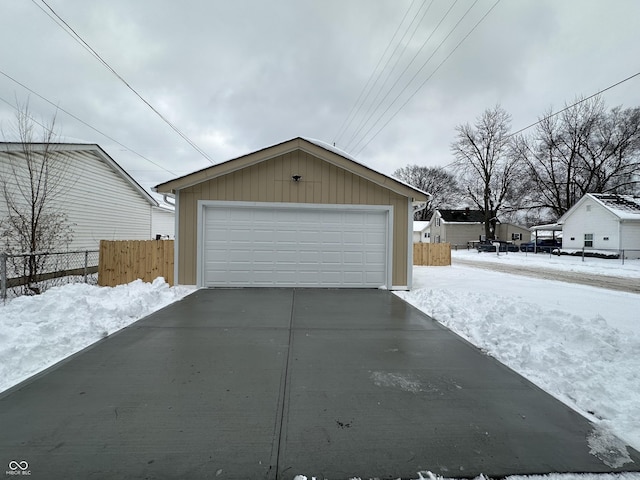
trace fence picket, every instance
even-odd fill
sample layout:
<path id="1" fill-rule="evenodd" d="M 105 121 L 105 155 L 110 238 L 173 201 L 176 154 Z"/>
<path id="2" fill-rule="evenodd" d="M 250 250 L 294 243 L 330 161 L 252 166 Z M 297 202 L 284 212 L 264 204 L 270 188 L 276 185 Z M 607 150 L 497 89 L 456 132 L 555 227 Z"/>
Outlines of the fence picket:
<path id="1" fill-rule="evenodd" d="M 448 243 L 413 243 L 413 264 L 420 266 L 447 266 L 451 265 L 451 245 Z"/>
<path id="2" fill-rule="evenodd" d="M 146 282 L 151 282 L 156 278 L 162 275 L 169 284 L 173 285 L 173 258 L 174 240 L 118 241 L 111 241 L 101 240 L 100 245 L 100 254 L 98 274 L 98 286 L 114 286 L 128 283 L 137 279 L 141 279 Z"/>

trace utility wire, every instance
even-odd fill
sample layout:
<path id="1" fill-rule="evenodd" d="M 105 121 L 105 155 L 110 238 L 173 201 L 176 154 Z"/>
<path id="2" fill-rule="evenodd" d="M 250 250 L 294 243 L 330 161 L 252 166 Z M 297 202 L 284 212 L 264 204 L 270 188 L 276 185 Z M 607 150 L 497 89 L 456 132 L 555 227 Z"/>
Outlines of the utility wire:
<path id="1" fill-rule="evenodd" d="M 595 93 L 572 104 L 535 122 L 521 129 L 506 136 L 507 139 L 512 137 L 547 120 L 564 112 L 584 102 L 626 82 L 634 78 L 635 77 L 640 76 L 640 72 L 638 72 L 618 82 Z"/>
<path id="2" fill-rule="evenodd" d="M 390 77 L 405 53 L 418 28 L 434 2 L 434 0 L 432 0 L 422 14 L 419 20 L 417 20 L 419 14 L 426 2 L 425 0 L 416 12 L 411 21 L 407 26 L 402 36 L 396 45 L 393 51 L 386 61 L 382 69 L 377 74 L 375 80 L 357 109 L 351 121 L 347 127 L 351 126 L 351 122 L 355 120 L 376 88 L 382 76 L 394 57 L 396 58 L 395 62 L 386 75 L 382 84 L 377 90 L 375 97 L 370 103 L 368 108 L 362 119 L 358 124 L 356 131 L 360 131 L 363 123 L 383 91 Z M 349 145 L 358 132 L 355 132 L 345 144 Z M 413 29 L 409 38 L 405 43 L 405 39 L 413 25 Z M 372 73 L 372 75 L 376 73 L 377 67 Z M 380 60 L 383 60 L 386 50 Z M 402 50 L 396 55 L 401 46 Z M 402 21 L 398 28 L 402 27 Z M 347 129 L 343 132 L 347 134 Z"/>
<path id="3" fill-rule="evenodd" d="M 360 122 L 356 128 L 356 132 L 351 136 L 344 149 L 346 149 L 366 124 L 373 114 L 371 112 L 376 110 L 384 100 L 378 102 L 380 95 L 384 93 L 386 85 L 400 62 L 421 23 L 435 1 L 431 0 L 429 4 L 419 20 L 415 25 L 408 41 L 403 44 L 402 50 L 396 59 L 393 65 L 389 70 L 383 82 Z M 385 65 L 385 70 L 393 57 L 404 40 L 408 31 L 407 30 L 392 54 Z M 413 62 L 413 58 L 398 77 L 400 78 Z M 397 79 L 393 86 L 389 89 L 384 97 L 385 98 L 389 95 L 389 91 L 393 89 L 398 80 Z M 422 50 L 425 44 L 418 50 L 418 55 Z M 379 77 L 383 72 L 381 71 Z M 412 26 L 410 24 L 408 28 Z M 418 10 L 416 17 L 419 12 Z"/>
<path id="4" fill-rule="evenodd" d="M 34 0 L 31 1 L 53 20 L 57 25 L 74 38 L 74 40 L 87 50 L 106 68 L 157 115 L 161 119 L 184 140 L 201 155 L 212 164 L 216 163 L 201 148 L 161 113 L 123 78 L 116 70 L 112 67 L 63 19 L 56 12 L 45 0 L 40 0 L 49 10 L 51 14 L 45 10 Z M 53 14 L 55 18 L 50 15 Z"/>
<path id="5" fill-rule="evenodd" d="M 396 111 L 354 155 L 355 157 L 374 140 L 377 136 L 397 115 L 413 98 L 449 59 L 494 9 L 499 4 L 501 0 L 497 0 L 490 8 L 458 43 L 444 59 L 437 66 L 434 70 L 418 87 Z M 363 137 L 363 140 L 384 116 L 390 108 L 402 94 L 406 88 L 397 96 L 392 103 L 379 118 L 377 122 L 367 131 Z M 444 40 L 443 41 L 437 48 L 440 48 Z"/>
<path id="6" fill-rule="evenodd" d="M 357 110 L 352 119 L 351 117 L 372 80 L 382 61 L 392 44 L 409 13 L 416 1 L 417 0 L 412 0 L 412 1 L 395 31 L 392 37 L 379 60 L 360 93 L 356 101 L 350 110 L 347 116 L 343 121 L 334 137 L 334 144 L 338 141 L 346 131 L 357 114 Z M 419 9 L 414 18 L 414 21 L 419 11 Z M 366 101 L 366 97 L 362 102 Z"/>
<path id="7" fill-rule="evenodd" d="M 370 115 L 371 109 L 367 111 L 367 118 L 362 121 L 357 131 L 351 138 L 345 149 L 348 150 L 354 140 L 362 130 L 376 114 L 376 110 L 381 107 L 385 100 L 386 100 L 408 70 L 438 30 L 449 14 L 458 2 L 458 0 L 455 0 L 450 6 L 430 34 L 398 77 L 394 83 Z M 402 94 L 413 80 L 422 70 L 435 54 L 443 43 L 464 18 L 478 0 L 476 0 L 467 11 L 458 21 L 454 27 L 436 49 L 432 53 L 422 66 L 405 86 L 398 96 Z M 353 148 L 354 149 L 363 141 L 366 134 L 356 142 Z M 391 107 L 397 98 L 397 96 L 387 109 Z M 387 112 L 385 111 L 382 115 Z"/>
<path id="8" fill-rule="evenodd" d="M 68 115 L 99 134 L 119 145 L 125 149 L 161 169 L 175 176 L 179 176 L 176 173 L 169 170 L 157 163 L 123 144 L 112 137 L 94 127 L 88 123 L 67 110 L 61 107 L 35 91 L 4 72 L 0 70 L 0 75 L 2 75 L 36 96 L 54 107 L 58 110 Z M 14 109 L 20 111 L 17 107 L 4 99 L 0 99 Z M 42 126 L 44 125 L 41 124 L 32 118 L 36 123 Z"/>

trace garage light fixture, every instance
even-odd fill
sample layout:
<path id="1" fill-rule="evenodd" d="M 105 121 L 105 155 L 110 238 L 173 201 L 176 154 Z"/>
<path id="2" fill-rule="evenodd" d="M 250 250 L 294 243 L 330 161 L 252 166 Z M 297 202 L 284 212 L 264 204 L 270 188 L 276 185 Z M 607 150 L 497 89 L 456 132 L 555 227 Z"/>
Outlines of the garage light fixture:
<path id="1" fill-rule="evenodd" d="M 292 177 L 291 177 L 294 182 L 299 182 L 302 177 L 303 176 L 299 175 L 295 174 L 296 175 L 292 175 Z"/>

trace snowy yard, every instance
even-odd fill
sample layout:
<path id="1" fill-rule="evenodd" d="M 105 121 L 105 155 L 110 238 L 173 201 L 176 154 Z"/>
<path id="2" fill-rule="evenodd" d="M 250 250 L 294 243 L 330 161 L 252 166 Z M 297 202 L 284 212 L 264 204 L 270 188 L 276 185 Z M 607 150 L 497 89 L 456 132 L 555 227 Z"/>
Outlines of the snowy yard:
<path id="1" fill-rule="evenodd" d="M 640 295 L 489 271 L 455 264 L 457 252 L 452 267 L 414 267 L 414 289 L 410 292 L 396 292 L 400 297 L 417 307 L 596 423 L 605 431 L 610 431 L 635 448 L 640 449 L 640 318 Z M 538 255 L 500 254 L 500 261 L 536 264 L 550 268 L 547 261 L 556 266 L 601 274 L 634 276 L 640 273 L 640 265 L 629 262 L 624 269 L 619 262 L 616 268 L 604 263 L 612 260 L 589 259 L 584 265 L 573 258 L 561 258 Z M 476 258 L 480 261 L 496 261 L 496 254 L 464 253 L 464 259 Z"/>
<path id="2" fill-rule="evenodd" d="M 414 267 L 414 291 L 395 293 L 422 310 L 598 424 L 603 435 L 613 433 L 635 448 L 640 449 L 640 306 L 640 295 L 489 271 L 455 265 L 450 267 Z M 77 284 L 54 288 L 37 297 L 21 297 L 0 305 L 0 392 L 135 321 L 191 293 L 194 287 L 170 287 L 160 278 L 151 285 L 139 281 L 113 288 Z M 581 259 L 528 254 L 479 254 L 475 252 L 454 252 L 454 257 L 480 261 L 509 262 L 617 276 L 640 277 L 640 262 L 629 262 L 623 267 L 619 261 L 589 259 L 583 263 Z M 640 480 L 640 474 L 555 476 L 547 478 Z M 594 441 L 592 449 L 600 446 Z"/>

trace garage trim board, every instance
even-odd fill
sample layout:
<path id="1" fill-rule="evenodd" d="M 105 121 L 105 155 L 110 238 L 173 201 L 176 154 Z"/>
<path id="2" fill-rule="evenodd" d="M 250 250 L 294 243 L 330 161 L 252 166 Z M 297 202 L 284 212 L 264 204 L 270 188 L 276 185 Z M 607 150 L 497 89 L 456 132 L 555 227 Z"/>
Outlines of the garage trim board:
<path id="1" fill-rule="evenodd" d="M 294 287 L 347 288 L 392 288 L 393 205 L 363 205 L 251 202 L 199 200 L 197 211 L 197 282 L 199 287 Z"/>

